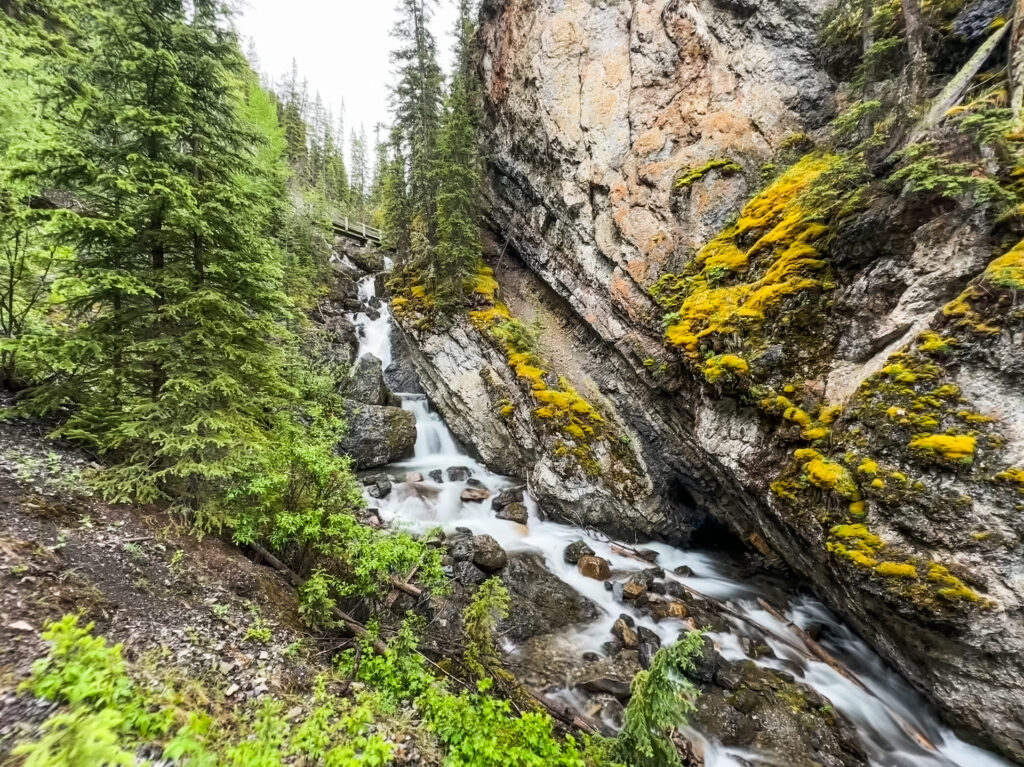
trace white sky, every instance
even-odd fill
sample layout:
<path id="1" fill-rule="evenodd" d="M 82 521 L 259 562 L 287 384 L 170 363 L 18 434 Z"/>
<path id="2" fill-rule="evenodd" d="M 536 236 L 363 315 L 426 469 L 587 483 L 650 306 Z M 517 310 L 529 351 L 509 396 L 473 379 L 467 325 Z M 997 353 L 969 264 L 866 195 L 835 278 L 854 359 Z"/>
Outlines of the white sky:
<path id="1" fill-rule="evenodd" d="M 318 90 L 326 105 L 337 116 L 344 101 L 346 136 L 361 123 L 365 126 L 372 151 L 375 124 L 390 122 L 387 104 L 387 88 L 391 80 L 391 66 L 388 55 L 393 45 L 390 33 L 395 21 L 395 0 L 237 0 L 237 22 L 244 51 L 250 39 L 256 46 L 259 70 L 279 82 L 290 71 L 293 57 L 297 62 L 300 76 L 307 78 L 312 98 Z M 456 15 L 454 0 L 439 0 L 434 25 L 443 67 L 448 70 L 451 57 L 450 31 L 454 26 Z"/>

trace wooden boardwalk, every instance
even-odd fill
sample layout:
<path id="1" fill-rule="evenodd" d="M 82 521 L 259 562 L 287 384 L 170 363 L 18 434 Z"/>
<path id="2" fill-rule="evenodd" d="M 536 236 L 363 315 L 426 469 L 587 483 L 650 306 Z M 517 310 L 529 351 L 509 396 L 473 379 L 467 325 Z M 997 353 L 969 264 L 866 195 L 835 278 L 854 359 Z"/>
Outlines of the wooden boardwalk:
<path id="1" fill-rule="evenodd" d="M 362 244 L 380 246 L 382 242 L 382 234 L 381 230 L 359 221 L 347 217 L 333 220 L 333 228 L 336 234 L 358 241 Z"/>

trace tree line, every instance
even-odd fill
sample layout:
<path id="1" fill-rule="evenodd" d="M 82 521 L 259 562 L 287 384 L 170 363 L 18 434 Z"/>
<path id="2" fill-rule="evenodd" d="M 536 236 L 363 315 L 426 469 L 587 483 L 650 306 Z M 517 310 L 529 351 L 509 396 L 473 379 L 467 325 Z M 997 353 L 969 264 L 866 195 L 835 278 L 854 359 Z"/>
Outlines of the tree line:
<path id="1" fill-rule="evenodd" d="M 447 83 L 438 61 L 437 43 L 429 27 L 437 0 L 399 0 L 400 17 L 393 32 L 397 46 L 391 55 L 397 74 L 391 97 L 394 121 L 387 146 L 381 149 L 381 221 L 386 245 L 397 253 L 407 279 L 423 280 L 436 307 L 448 313 L 464 305 L 482 256 L 480 238 L 482 158 L 479 137 L 481 119 L 480 86 L 476 71 L 476 47 L 475 8 L 471 0 L 458 0 L 454 66 Z"/>

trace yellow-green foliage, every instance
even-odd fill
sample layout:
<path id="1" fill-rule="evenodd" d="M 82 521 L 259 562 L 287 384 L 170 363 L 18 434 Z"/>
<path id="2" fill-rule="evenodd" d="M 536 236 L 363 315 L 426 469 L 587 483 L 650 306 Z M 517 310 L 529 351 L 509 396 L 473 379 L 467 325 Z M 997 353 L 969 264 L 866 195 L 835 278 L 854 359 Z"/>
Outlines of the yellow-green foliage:
<path id="1" fill-rule="evenodd" d="M 958 343 L 955 338 L 945 338 L 931 331 L 927 331 L 919 337 L 919 349 L 922 353 L 937 355 L 949 354 Z"/>
<path id="2" fill-rule="evenodd" d="M 700 342 L 714 334 L 729 334 L 757 328 L 788 298 L 805 291 L 820 288 L 822 283 L 815 276 L 825 266 L 814 245 L 828 230 L 811 219 L 815 212 L 801 204 L 800 196 L 835 160 L 829 156 L 811 155 L 798 162 L 744 208 L 738 221 L 723 232 L 699 252 L 687 275 L 666 275 L 651 290 L 667 309 L 678 311 L 678 319 L 666 331 L 667 342 L 682 349 L 692 359 L 698 359 Z M 723 276 L 752 270 L 756 261 L 760 278 L 719 286 Z M 755 243 L 745 249 L 739 245 L 753 239 Z"/>
<path id="3" fill-rule="evenodd" d="M 918 573 L 916 567 L 910 564 L 886 561 L 880 563 L 875 567 L 875 571 L 881 576 L 897 578 L 918 578 Z"/>
<path id="4" fill-rule="evenodd" d="M 852 500 L 860 500 L 859 490 L 849 470 L 845 467 L 818 454 L 810 459 L 805 465 L 804 470 L 808 480 L 818 488 L 833 492 L 844 498 Z"/>
<path id="5" fill-rule="evenodd" d="M 972 463 L 976 448 L 977 440 L 974 436 L 962 435 L 937 434 L 918 437 L 912 440 L 909 446 L 911 450 L 927 456 L 935 457 L 944 462 L 953 463 Z"/>
<path id="6" fill-rule="evenodd" d="M 676 188 L 686 188 L 699 181 L 714 170 L 724 174 L 738 173 L 743 171 L 743 167 L 733 160 L 720 158 L 711 160 L 702 166 L 688 169 L 681 174 L 676 182 Z"/>
<path id="7" fill-rule="evenodd" d="M 474 278 L 473 288 L 473 292 L 483 300 L 489 303 L 493 303 L 496 299 L 496 294 L 499 287 L 498 283 L 493 275 L 493 270 L 489 267 L 485 266 L 481 266 Z"/>
<path id="8" fill-rule="evenodd" d="M 985 272 L 984 277 L 986 281 L 995 286 L 1006 289 L 1024 291 L 1024 239 L 1007 253 L 990 263 Z"/>
<path id="9" fill-rule="evenodd" d="M 928 568 L 928 580 L 939 587 L 937 592 L 940 597 L 952 602 L 962 601 L 974 603 L 988 602 L 960 579 L 949 572 L 948 568 L 936 562 L 930 562 Z"/>
<path id="10" fill-rule="evenodd" d="M 1017 485 L 1020 492 L 1024 495 L 1024 468 L 1011 468 L 996 475 L 995 480 Z"/>
<path id="11" fill-rule="evenodd" d="M 858 467 L 858 471 L 868 476 L 875 476 L 878 472 L 878 465 L 876 461 L 869 459 L 864 459 Z"/>
<path id="12" fill-rule="evenodd" d="M 706 361 L 703 372 L 706 379 L 709 383 L 718 383 L 724 376 L 746 376 L 749 372 L 749 366 L 744 358 L 731 354 L 713 356 Z"/>

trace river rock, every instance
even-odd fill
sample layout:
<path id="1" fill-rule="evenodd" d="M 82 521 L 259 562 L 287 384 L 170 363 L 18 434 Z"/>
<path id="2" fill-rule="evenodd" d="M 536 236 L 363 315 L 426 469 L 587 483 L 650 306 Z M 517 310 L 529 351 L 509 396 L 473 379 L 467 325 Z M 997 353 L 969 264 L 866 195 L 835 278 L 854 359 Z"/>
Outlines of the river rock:
<path id="1" fill-rule="evenodd" d="M 492 503 L 494 509 L 499 511 L 504 508 L 512 504 L 517 503 L 522 504 L 524 500 L 524 489 L 521 487 L 514 487 L 512 488 L 506 488 L 496 495 Z"/>
<path id="2" fill-rule="evenodd" d="M 659 621 L 667 619 L 672 619 L 681 620 L 687 618 L 687 609 L 684 603 L 671 599 L 655 601 L 652 606 L 652 613 L 655 619 Z"/>
<path id="3" fill-rule="evenodd" d="M 340 451 L 352 457 L 354 467 L 358 470 L 382 466 L 412 457 L 416 440 L 416 427 L 414 414 L 399 408 L 355 404 L 350 402 L 346 409 L 348 431 L 339 446 Z"/>
<path id="4" fill-rule="evenodd" d="M 490 496 L 490 492 L 484 488 L 480 488 L 466 487 L 461 493 L 460 497 L 463 502 L 476 503 L 481 503 L 487 500 Z"/>
<path id="5" fill-rule="evenodd" d="M 443 473 L 441 469 L 434 469 L 429 472 L 428 476 L 431 481 L 436 483 L 440 483 L 444 482 L 444 478 Z"/>
<path id="6" fill-rule="evenodd" d="M 406 475 L 404 481 L 408 483 L 419 483 L 424 481 L 424 475 L 420 472 L 411 472 Z"/>
<path id="7" fill-rule="evenodd" d="M 391 481 L 387 480 L 382 480 L 376 482 L 368 488 L 368 493 L 371 498 L 378 499 L 386 498 L 392 491 L 393 485 Z"/>
<path id="8" fill-rule="evenodd" d="M 639 639 L 638 658 L 639 662 L 644 669 L 649 669 L 654 656 L 661 647 L 661 639 L 657 634 L 647 627 L 642 626 L 637 629 Z"/>
<path id="9" fill-rule="evenodd" d="M 464 482 L 470 479 L 472 472 L 468 467 L 462 466 L 456 466 L 447 468 L 447 477 L 450 482 Z"/>
<path id="10" fill-rule="evenodd" d="M 483 570 L 490 572 L 501 570 L 508 564 L 508 555 L 496 540 L 490 535 L 483 534 L 474 536 L 472 541 L 473 549 L 473 563 Z"/>
<path id="11" fill-rule="evenodd" d="M 624 647 L 630 649 L 635 649 L 639 647 L 640 641 L 639 636 L 636 630 L 634 621 L 628 616 L 622 615 L 613 624 L 611 631 L 614 636 L 621 641 Z"/>
<path id="12" fill-rule="evenodd" d="M 564 561 L 569 564 L 578 564 L 582 557 L 594 557 L 596 552 L 582 539 L 578 539 L 567 546 L 563 555 Z"/>
<path id="13" fill-rule="evenodd" d="M 631 685 L 630 681 L 614 677 L 604 676 L 597 676 L 580 680 L 576 686 L 592 694 L 609 694 L 620 700 L 628 700 L 631 695 Z"/>
<path id="14" fill-rule="evenodd" d="M 516 522 L 517 524 L 527 525 L 529 516 L 528 511 L 525 505 L 521 503 L 513 503 L 504 507 L 497 511 L 495 516 L 499 519 Z"/>
<path id="15" fill-rule="evenodd" d="M 382 251 L 372 248 L 350 248 L 347 254 L 353 263 L 366 273 L 376 274 L 383 271 L 384 267 L 384 260 Z"/>
<path id="16" fill-rule="evenodd" d="M 642 576 L 634 575 L 628 579 L 622 588 L 622 598 L 631 601 L 640 601 L 646 596 L 648 589 L 648 585 L 646 581 Z"/>
<path id="17" fill-rule="evenodd" d="M 577 566 L 580 573 L 586 577 L 596 580 L 605 581 L 610 577 L 611 573 L 610 565 L 608 561 L 600 557 L 594 556 L 581 556 L 577 563 Z"/>
<path id="18" fill-rule="evenodd" d="M 523 552 L 510 555 L 508 565 L 501 572 L 500 576 L 511 597 L 510 616 L 498 628 L 514 641 L 521 641 L 527 638 L 544 634 L 552 634 L 568 626 L 595 620 L 601 613 L 593 602 L 579 594 L 569 585 L 550 572 L 545 565 L 543 558 L 536 554 Z"/>

